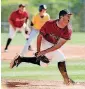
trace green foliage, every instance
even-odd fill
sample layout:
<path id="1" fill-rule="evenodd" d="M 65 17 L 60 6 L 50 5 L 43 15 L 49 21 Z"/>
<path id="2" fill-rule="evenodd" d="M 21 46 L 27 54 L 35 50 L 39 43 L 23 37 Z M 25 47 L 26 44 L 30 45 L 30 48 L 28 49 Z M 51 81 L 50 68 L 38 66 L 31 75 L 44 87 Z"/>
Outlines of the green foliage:
<path id="1" fill-rule="evenodd" d="M 26 4 L 30 1 L 28 0 L 1 0 L 2 5 L 7 6 L 5 5 L 10 5 L 19 4 L 24 3 L 22 4 Z"/>
<path id="2" fill-rule="evenodd" d="M 74 30 L 75 31 L 85 31 L 85 0 L 74 0 L 74 4 L 73 2 L 71 7 L 70 7 L 73 13 L 74 17 L 73 19 L 74 19 L 73 23 L 73 27 L 75 27 Z"/>
<path id="3" fill-rule="evenodd" d="M 50 1 L 44 0 L 2 0 L 1 3 L 2 3 L 1 6 L 2 7 L 1 14 L 2 18 L 1 21 L 7 21 L 10 14 L 13 10 L 17 9 L 18 5 L 18 4 L 23 3 L 27 5 L 27 10 L 29 11 L 30 17 L 30 21 L 32 17 L 32 16 L 38 12 L 39 5 L 42 4 L 46 4 L 48 8 L 47 11 L 50 15 L 52 19 L 58 18 L 58 14 L 60 10 L 65 9 L 69 9 L 71 10 L 73 14 L 72 21 L 73 27 L 73 31 L 85 31 L 85 0 L 48 0 Z"/>

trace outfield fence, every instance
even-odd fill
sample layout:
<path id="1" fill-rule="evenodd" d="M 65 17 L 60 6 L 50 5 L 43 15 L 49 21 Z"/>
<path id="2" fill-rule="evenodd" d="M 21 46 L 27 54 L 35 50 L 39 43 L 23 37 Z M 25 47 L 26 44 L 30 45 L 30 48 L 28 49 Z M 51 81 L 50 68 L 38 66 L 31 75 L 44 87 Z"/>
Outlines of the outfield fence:
<path id="1" fill-rule="evenodd" d="M 1 22 L 1 32 L 3 33 L 8 32 L 9 27 L 9 23 L 7 22 Z"/>

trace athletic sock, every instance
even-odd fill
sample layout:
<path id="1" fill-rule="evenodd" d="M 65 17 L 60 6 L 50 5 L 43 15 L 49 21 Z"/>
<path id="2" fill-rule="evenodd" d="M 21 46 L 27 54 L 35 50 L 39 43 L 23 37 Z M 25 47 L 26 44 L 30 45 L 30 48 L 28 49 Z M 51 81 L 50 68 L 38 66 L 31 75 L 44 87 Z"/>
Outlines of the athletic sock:
<path id="1" fill-rule="evenodd" d="M 28 40 L 28 38 L 25 39 Z"/>
<path id="2" fill-rule="evenodd" d="M 40 59 L 38 62 L 36 57 L 19 57 L 21 58 L 21 62 L 25 62 L 35 64 L 40 65 Z"/>
<path id="3" fill-rule="evenodd" d="M 5 49 L 6 50 L 11 42 L 13 40 L 10 38 L 8 38 L 7 43 Z"/>

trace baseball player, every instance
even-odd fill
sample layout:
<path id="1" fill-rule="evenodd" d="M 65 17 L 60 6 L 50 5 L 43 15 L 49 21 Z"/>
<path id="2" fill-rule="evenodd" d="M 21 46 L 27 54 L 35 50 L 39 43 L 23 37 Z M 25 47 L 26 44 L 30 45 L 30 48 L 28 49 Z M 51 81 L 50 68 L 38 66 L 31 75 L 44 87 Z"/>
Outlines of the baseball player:
<path id="1" fill-rule="evenodd" d="M 68 85 L 71 84 L 75 83 L 73 82 L 75 81 L 72 81 L 69 77 L 67 73 L 65 62 L 65 58 L 64 54 L 58 49 L 60 48 L 69 40 L 70 40 L 72 32 L 72 29 L 70 23 L 69 23 L 71 15 L 72 15 L 69 11 L 65 10 L 61 10 L 59 13 L 59 19 L 47 21 L 42 27 L 40 30 L 40 32 L 37 39 L 37 51 L 34 57 L 21 57 L 19 56 L 17 57 L 11 62 L 10 67 L 13 68 L 14 66 L 18 66 L 21 62 L 24 62 L 36 64 L 42 66 L 42 64 L 46 64 L 48 65 L 50 61 L 53 61 L 51 60 L 56 59 L 58 63 L 58 68 L 60 72 L 64 79 L 64 83 Z"/>
<path id="2" fill-rule="evenodd" d="M 16 32 L 18 31 L 23 32 L 26 39 L 28 39 L 28 34 L 29 26 L 28 28 L 27 23 L 29 16 L 26 10 L 25 9 L 25 5 L 21 4 L 20 4 L 18 8 L 18 10 L 12 12 L 9 18 L 9 26 L 10 24 L 9 33 L 9 37 L 7 41 L 5 49 L 4 49 L 6 53 L 8 51 L 8 47 L 12 40 L 15 35 Z"/>
<path id="3" fill-rule="evenodd" d="M 47 8 L 46 5 L 42 4 L 44 5 L 40 5 L 39 8 L 39 13 L 37 13 L 37 14 L 33 16 L 31 23 L 32 28 L 31 32 L 29 36 L 29 41 L 28 39 L 23 49 L 20 54 L 20 56 L 25 56 L 25 55 L 28 50 L 28 48 L 31 43 L 36 36 L 38 36 L 39 32 L 39 31 L 43 25 L 44 25 L 46 21 L 50 20 L 50 18 L 49 14 L 46 13 Z"/>

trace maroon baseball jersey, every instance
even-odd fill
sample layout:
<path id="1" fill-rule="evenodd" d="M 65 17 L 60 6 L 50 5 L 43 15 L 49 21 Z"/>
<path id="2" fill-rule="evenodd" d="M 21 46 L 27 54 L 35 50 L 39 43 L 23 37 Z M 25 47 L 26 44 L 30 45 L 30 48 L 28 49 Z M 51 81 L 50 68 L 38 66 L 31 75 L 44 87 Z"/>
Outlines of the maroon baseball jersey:
<path id="1" fill-rule="evenodd" d="M 19 19 L 28 18 L 28 13 L 27 12 L 19 13 L 18 9 L 17 11 L 12 12 L 10 16 L 10 20 L 12 21 L 14 26 L 19 28 L 23 26 L 24 22 L 25 21 L 18 21 L 15 19 Z"/>
<path id="2" fill-rule="evenodd" d="M 56 23 L 57 20 L 50 20 L 52 21 L 47 21 L 42 27 L 40 31 L 40 32 L 46 40 L 54 44 L 56 44 L 60 38 L 62 38 L 68 40 L 70 39 L 72 32 L 71 26 L 69 25 L 68 25 L 64 28 L 59 28 Z"/>

